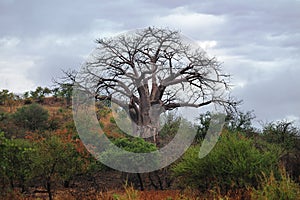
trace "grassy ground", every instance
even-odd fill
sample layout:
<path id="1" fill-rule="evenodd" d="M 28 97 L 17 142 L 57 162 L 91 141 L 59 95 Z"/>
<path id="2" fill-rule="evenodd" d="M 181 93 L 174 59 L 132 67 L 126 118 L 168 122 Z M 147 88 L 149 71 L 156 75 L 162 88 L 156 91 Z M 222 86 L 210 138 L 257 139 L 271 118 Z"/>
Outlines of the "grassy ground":
<path id="1" fill-rule="evenodd" d="M 83 192 L 68 190 L 61 190 L 56 192 L 54 196 L 54 200 L 75 200 L 79 199 L 86 200 L 244 200 L 251 199 L 251 192 L 250 190 L 245 193 L 245 191 L 241 192 L 230 193 L 230 192 L 226 195 L 222 195 L 217 191 L 209 191 L 205 193 L 199 193 L 195 191 L 188 189 L 182 191 L 178 190 L 155 190 L 141 191 L 137 190 L 132 187 L 127 186 L 122 189 L 118 190 L 110 190 L 106 192 L 92 192 L 94 191 L 87 192 Z M 41 200 L 48 199 L 47 193 L 38 193 L 34 195 L 29 196 L 23 195 L 18 195 L 18 191 L 11 194 L 13 195 L 8 195 L 6 199 L 27 200 L 32 200 L 37 199 Z"/>

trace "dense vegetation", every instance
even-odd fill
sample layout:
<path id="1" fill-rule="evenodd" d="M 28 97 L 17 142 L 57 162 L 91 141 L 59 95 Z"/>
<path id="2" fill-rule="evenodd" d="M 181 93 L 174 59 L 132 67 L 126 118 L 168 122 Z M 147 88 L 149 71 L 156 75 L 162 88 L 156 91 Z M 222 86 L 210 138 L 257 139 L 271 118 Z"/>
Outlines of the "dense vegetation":
<path id="1" fill-rule="evenodd" d="M 226 124 L 218 143 L 208 156 L 198 159 L 199 149 L 209 125 L 212 115 L 208 112 L 199 116 L 197 127 L 198 132 L 194 142 L 182 158 L 168 167 L 154 172 L 142 174 L 131 174 L 118 172 L 103 165 L 99 162 L 86 150 L 77 133 L 73 120 L 70 106 L 71 98 L 71 87 L 67 84 L 53 89 L 38 87 L 35 91 L 31 91 L 19 96 L 5 90 L 0 91 L 0 199 L 22 199 L 28 197 L 45 197 L 52 199 L 61 196 L 65 199 L 132 199 L 145 198 L 146 193 L 140 193 L 136 190 L 167 190 L 175 193 L 162 199 L 192 199 L 198 197 L 210 199 L 232 198 L 237 199 L 299 199 L 300 165 L 300 130 L 290 122 L 285 121 L 271 122 L 265 125 L 262 130 L 257 130 L 250 124 L 254 116 L 252 112 L 238 112 L 228 116 Z M 106 135 L 119 147 L 132 152 L 146 152 L 153 151 L 164 145 L 175 135 L 179 125 L 179 116 L 169 115 L 165 124 L 160 131 L 159 146 L 145 140 L 131 137 L 125 134 L 118 128 L 109 108 L 104 102 L 97 102 L 97 115 L 101 119 L 100 123 Z M 107 196 L 104 192 L 108 190 L 115 190 L 125 185 L 123 193 Z M 116 162 L 122 162 L 114 152 L 107 152 L 106 157 L 114 157 Z"/>

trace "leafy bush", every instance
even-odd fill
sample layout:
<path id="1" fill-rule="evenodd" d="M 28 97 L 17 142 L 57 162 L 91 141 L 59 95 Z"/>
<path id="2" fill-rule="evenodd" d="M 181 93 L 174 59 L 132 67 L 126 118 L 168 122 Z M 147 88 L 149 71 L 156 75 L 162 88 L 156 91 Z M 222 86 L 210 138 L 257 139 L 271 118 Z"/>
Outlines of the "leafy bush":
<path id="1" fill-rule="evenodd" d="M 278 162 L 280 149 L 274 146 L 265 144 L 261 144 L 261 150 L 257 149 L 254 145 L 253 139 L 246 139 L 242 134 L 224 131 L 221 136 L 219 141 L 211 152 L 207 156 L 202 159 L 199 159 L 198 155 L 200 147 L 198 145 L 190 148 L 179 163 L 173 167 L 174 176 L 182 178 L 181 181 L 185 186 L 189 186 L 200 189 L 211 189 L 215 187 L 219 187 L 223 190 L 242 188 L 249 186 L 254 186 L 258 185 L 258 176 L 263 172 L 268 175 L 272 170 L 276 171 Z"/>
<path id="2" fill-rule="evenodd" d="M 146 159 L 142 153 L 146 153 L 156 151 L 157 149 L 155 145 L 151 143 L 147 142 L 141 138 L 133 138 L 119 138 L 113 139 L 110 148 L 106 149 L 106 151 L 99 156 L 100 160 L 107 165 L 112 166 L 119 168 L 122 167 L 133 170 L 137 171 L 141 167 L 154 166 L 158 164 L 158 154 L 155 153 L 151 154 L 153 159 Z M 144 190 L 143 181 L 140 173 L 136 173 L 141 190 Z M 114 147 L 117 146 L 125 151 L 121 151 Z M 136 154 L 140 152 L 142 154 Z M 126 158 L 126 161 L 123 159 Z"/>
<path id="3" fill-rule="evenodd" d="M 159 133 L 156 137 L 157 145 L 159 148 L 163 148 L 165 146 L 170 143 L 170 141 L 174 138 L 178 131 L 180 127 L 181 121 L 182 123 L 182 119 L 181 117 L 176 115 L 176 114 L 171 113 L 168 113 L 164 114 L 164 119 L 163 117 L 160 121 L 160 128 Z"/>
<path id="4" fill-rule="evenodd" d="M 2 183 L 0 188 L 8 189 L 12 189 L 17 186 L 22 188 L 23 192 L 25 189 L 26 183 L 29 179 L 31 172 L 31 157 L 34 151 L 33 145 L 27 141 L 23 139 L 11 139 L 5 138 L 4 133 L 0 131 L 0 178 Z"/>
<path id="5" fill-rule="evenodd" d="M 30 104 L 32 105 L 27 105 L 22 107 L 15 112 L 17 113 L 14 113 L 13 117 L 17 125 L 21 126 L 26 129 L 33 131 L 40 129 L 45 129 L 47 125 L 47 121 L 49 116 L 48 111 L 41 106 L 37 104 Z"/>
<path id="6" fill-rule="evenodd" d="M 151 143 L 147 142 L 141 138 L 116 138 L 118 139 L 114 139 L 113 142 L 116 146 L 123 148 L 125 150 L 136 153 L 145 153 L 149 152 L 157 150 L 156 149 L 155 145 Z"/>
<path id="7" fill-rule="evenodd" d="M 131 164 L 136 166 L 141 165 L 151 165 L 156 163 L 151 163 L 147 160 L 144 159 L 144 156 L 138 156 L 138 154 L 133 155 L 129 152 L 140 153 L 145 153 L 157 150 L 155 145 L 151 143 L 145 141 L 141 138 L 118 138 L 112 140 L 113 144 L 126 151 L 121 152 L 119 151 L 113 151 L 116 149 L 112 148 L 101 154 L 101 159 L 108 162 L 109 164 L 112 160 L 116 167 L 117 166 L 122 166 L 127 164 Z M 123 159 L 121 159 L 125 156 L 127 157 L 133 162 L 131 163 L 124 163 Z"/>

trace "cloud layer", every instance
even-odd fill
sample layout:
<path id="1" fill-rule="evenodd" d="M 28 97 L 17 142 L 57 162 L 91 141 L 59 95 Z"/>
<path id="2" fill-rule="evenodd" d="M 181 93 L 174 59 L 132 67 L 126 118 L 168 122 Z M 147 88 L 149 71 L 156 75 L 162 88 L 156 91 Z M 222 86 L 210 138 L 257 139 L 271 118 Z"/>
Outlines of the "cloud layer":
<path id="1" fill-rule="evenodd" d="M 39 85 L 50 87 L 52 78 L 61 76 L 61 69 L 73 68 L 78 69 L 80 65 L 95 46 L 94 39 L 101 37 L 110 36 L 123 31 L 150 26 L 167 27 L 181 30 L 183 34 L 198 42 L 211 56 L 216 56 L 223 64 L 224 71 L 232 75 L 233 94 L 244 101 L 243 110 L 255 110 L 258 120 L 275 120 L 284 118 L 299 121 L 300 111 L 300 95 L 297 89 L 300 84 L 298 77 L 300 73 L 300 24 L 298 20 L 300 16 L 300 1 L 294 0 L 260 1 L 241 1 L 233 0 L 213 1 L 209 0 L 199 1 L 195 0 L 181 1 L 140 1 L 134 0 L 112 1 L 85 1 L 81 0 L 73 1 L 69 0 L 61 1 L 56 0 L 43 2 L 35 0 L 22 1 L 10 0 L 0 0 L 0 89 L 7 88 L 15 92 L 22 92 L 33 89 Z"/>

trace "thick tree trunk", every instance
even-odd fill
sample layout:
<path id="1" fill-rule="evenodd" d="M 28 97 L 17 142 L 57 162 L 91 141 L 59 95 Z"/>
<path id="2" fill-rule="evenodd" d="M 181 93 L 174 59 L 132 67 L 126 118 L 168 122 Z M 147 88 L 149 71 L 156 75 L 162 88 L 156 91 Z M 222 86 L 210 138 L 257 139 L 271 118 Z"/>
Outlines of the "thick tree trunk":
<path id="1" fill-rule="evenodd" d="M 144 81 L 143 85 L 138 88 L 139 97 L 139 101 L 138 105 L 135 100 L 134 102 L 134 97 L 132 97 L 129 106 L 129 113 L 131 118 L 133 122 L 133 135 L 144 138 L 151 138 L 152 136 L 152 141 L 157 145 L 156 135 L 157 137 L 160 124 L 159 121 L 160 115 L 163 111 L 161 104 L 162 105 L 160 98 L 162 93 L 164 89 L 163 87 L 158 87 L 156 83 L 152 84 L 151 94 L 149 94 L 149 90 L 148 83 Z"/>

